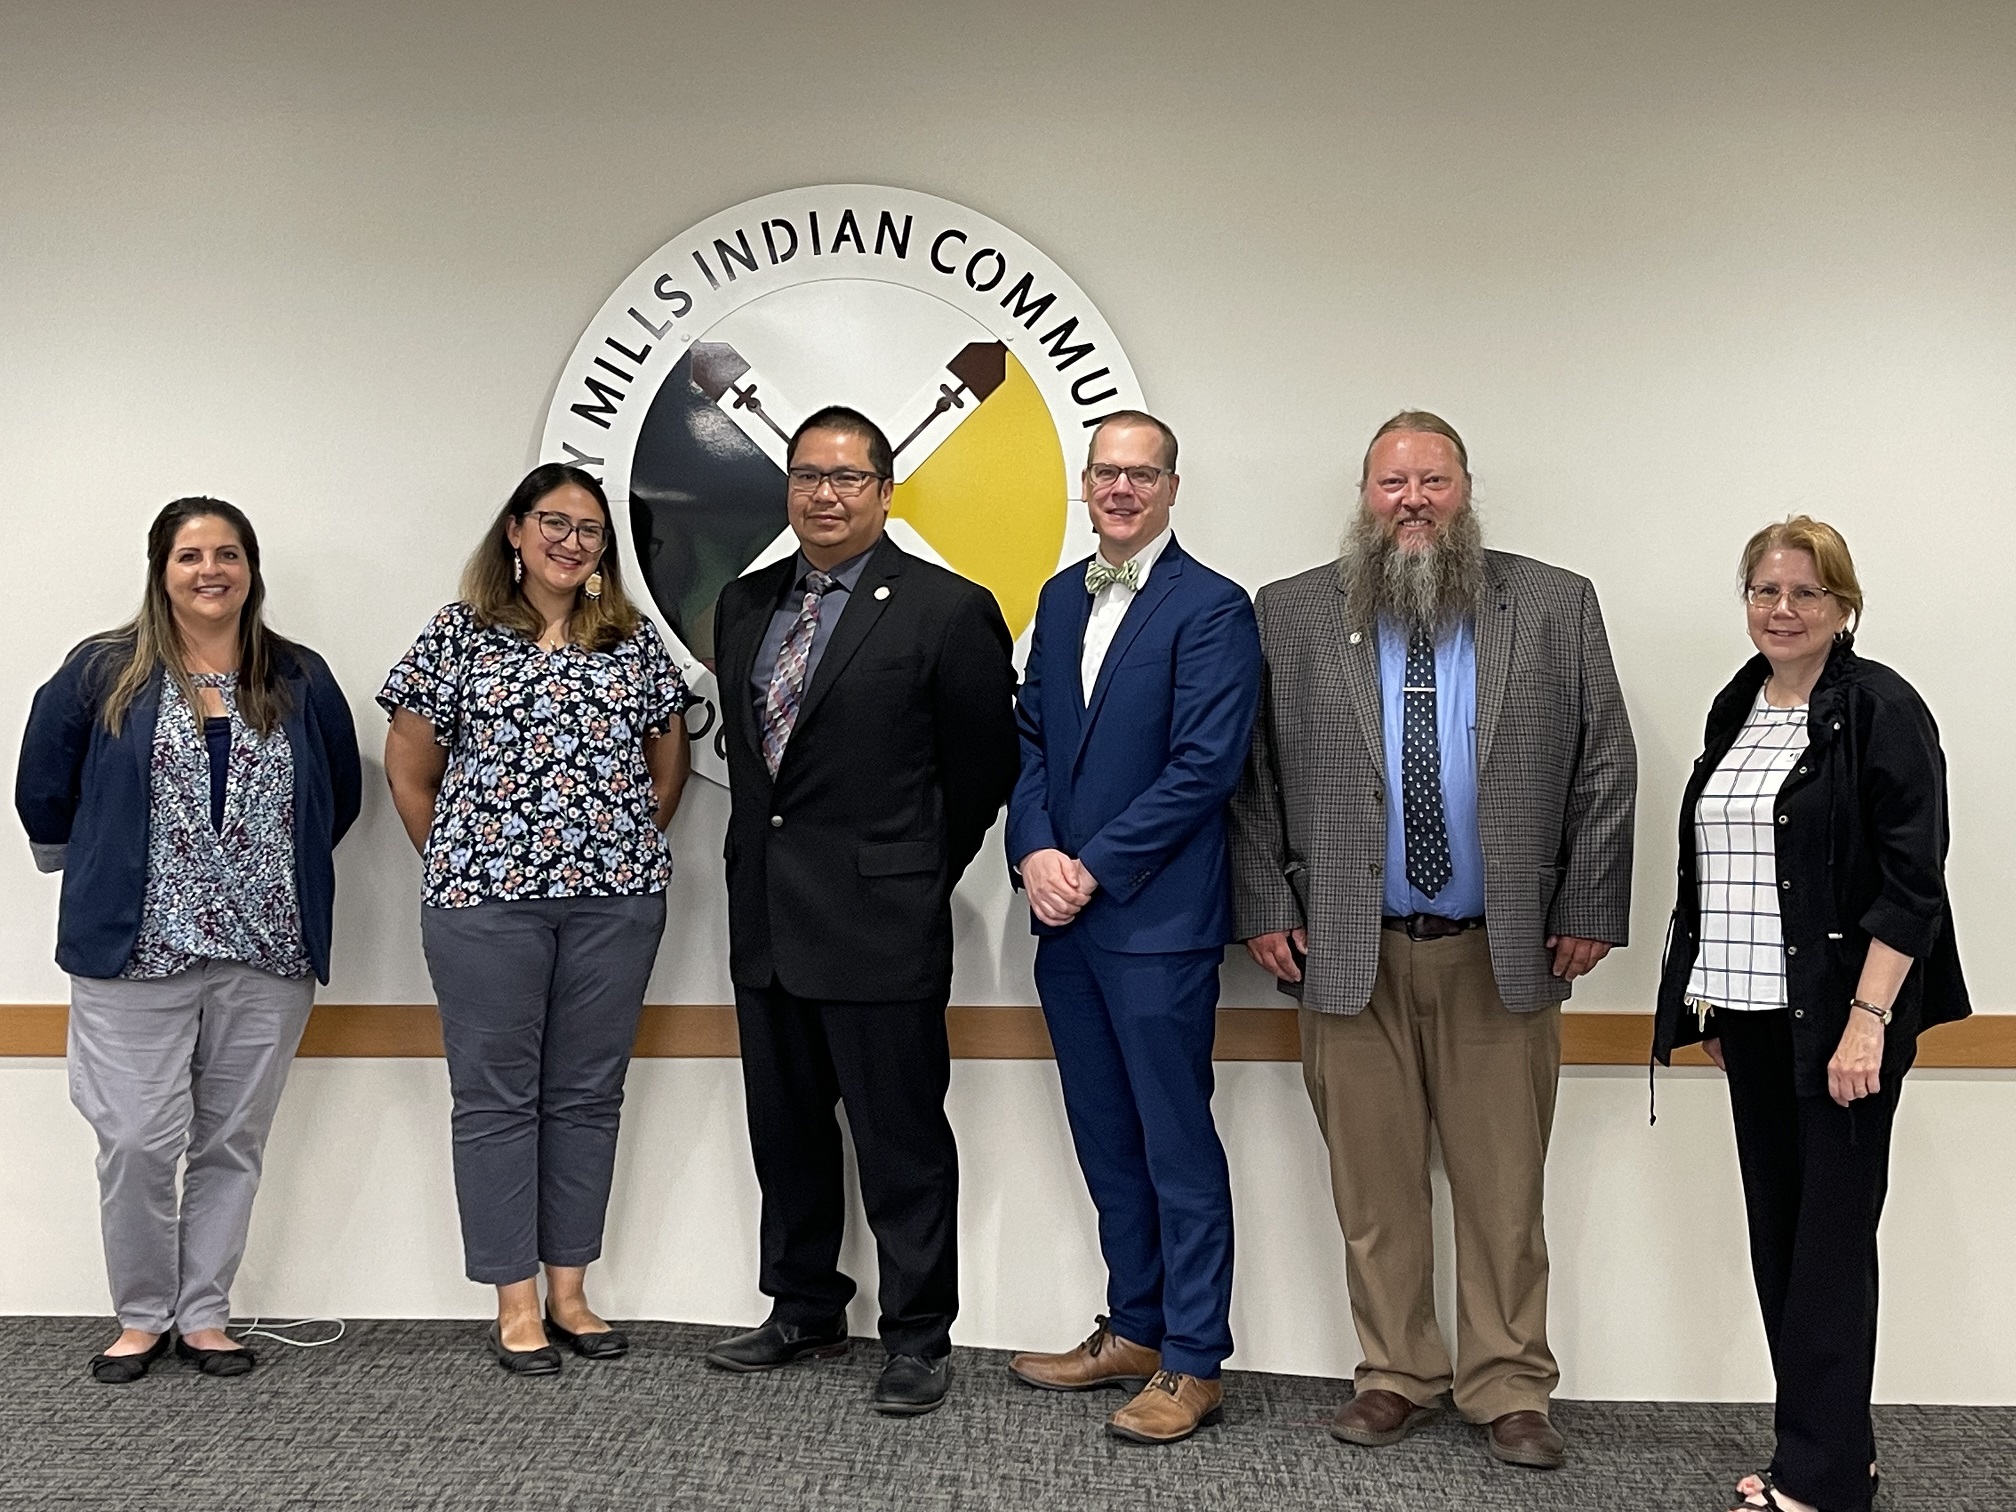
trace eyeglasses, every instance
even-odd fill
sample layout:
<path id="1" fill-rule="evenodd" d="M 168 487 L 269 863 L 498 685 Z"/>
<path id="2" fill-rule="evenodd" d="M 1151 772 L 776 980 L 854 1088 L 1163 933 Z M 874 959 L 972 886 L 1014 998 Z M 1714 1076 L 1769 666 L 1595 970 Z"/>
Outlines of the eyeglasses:
<path id="1" fill-rule="evenodd" d="M 1755 584 L 1747 587 L 1744 595 L 1749 605 L 1756 608 L 1773 609 L 1782 601 L 1788 601 L 1795 614 L 1805 615 L 1817 612 L 1827 599 L 1834 596 L 1830 590 L 1811 585 L 1801 585 L 1786 589 L 1774 584 Z"/>
<path id="2" fill-rule="evenodd" d="M 799 494 L 815 494 L 822 483 L 829 484 L 837 497 L 847 499 L 856 498 L 883 477 L 878 472 L 851 468 L 823 470 L 807 466 L 794 466 L 787 470 L 790 491 Z"/>
<path id="3" fill-rule="evenodd" d="M 1164 474 L 1173 475 L 1172 469 L 1157 466 L 1141 465 L 1123 467 L 1108 463 L 1094 463 L 1087 466 L 1087 473 L 1096 488 L 1109 489 L 1116 485 L 1123 473 L 1137 490 L 1153 488 Z"/>
<path id="4" fill-rule="evenodd" d="M 530 514 L 547 542 L 557 545 L 565 542 L 570 534 L 575 536 L 583 550 L 598 551 L 604 543 L 606 532 L 604 525 L 593 521 L 578 521 L 567 514 L 555 511 L 535 511 Z"/>

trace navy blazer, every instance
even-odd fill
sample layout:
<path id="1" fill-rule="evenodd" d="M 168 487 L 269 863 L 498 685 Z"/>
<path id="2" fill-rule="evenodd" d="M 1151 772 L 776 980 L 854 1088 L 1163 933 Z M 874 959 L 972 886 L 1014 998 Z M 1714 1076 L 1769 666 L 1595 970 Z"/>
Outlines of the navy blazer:
<path id="1" fill-rule="evenodd" d="M 1099 882 L 1099 890 L 1069 928 L 1083 927 L 1098 946 L 1122 953 L 1156 953 L 1218 948 L 1233 939 L 1225 808 L 1241 777 L 1260 692 L 1262 659 L 1254 611 L 1243 588 L 1188 556 L 1173 538 L 1128 607 L 1101 665 L 1089 705 L 1083 697 L 1080 668 L 1091 605 L 1081 561 L 1052 578 L 1042 589 L 1018 712 L 1023 762 L 1008 814 L 1007 847 L 1011 869 L 1034 850 L 1054 848 L 1076 857 Z M 1062 932 L 1031 919 L 1038 935 Z"/>
<path id="2" fill-rule="evenodd" d="M 16 805 L 42 871 L 63 870 L 55 961 L 66 971 L 82 977 L 115 978 L 125 967 L 139 933 L 149 850 L 152 747 L 160 701 L 161 674 L 132 702 L 118 735 L 109 734 L 101 714 L 103 696 L 123 655 L 116 643 L 89 641 L 74 650 L 33 701 L 17 770 Z M 295 880 L 304 944 L 318 980 L 328 982 L 334 891 L 333 849 L 360 813 L 361 767 L 350 709 L 324 660 L 308 648 L 295 645 L 282 650 L 282 671 L 292 696 L 283 724 L 293 755 Z"/>

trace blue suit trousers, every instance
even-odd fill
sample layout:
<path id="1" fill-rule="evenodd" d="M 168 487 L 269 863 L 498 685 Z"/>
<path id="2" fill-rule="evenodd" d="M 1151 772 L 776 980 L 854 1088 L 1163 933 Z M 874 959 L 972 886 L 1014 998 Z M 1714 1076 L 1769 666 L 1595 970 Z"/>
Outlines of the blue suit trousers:
<path id="1" fill-rule="evenodd" d="M 1234 1241 L 1227 1161 L 1211 1116 L 1212 1052 L 1222 948 L 1150 955 L 1106 951 L 1075 927 L 1039 940 L 1034 974 L 1058 1062 L 1069 1125 L 1098 1218 L 1101 1249 L 1109 1272 L 1108 1311 L 1114 1332 L 1133 1342 L 1161 1350 L 1164 1369 L 1214 1379 L 1233 1346 L 1228 1326 Z"/>

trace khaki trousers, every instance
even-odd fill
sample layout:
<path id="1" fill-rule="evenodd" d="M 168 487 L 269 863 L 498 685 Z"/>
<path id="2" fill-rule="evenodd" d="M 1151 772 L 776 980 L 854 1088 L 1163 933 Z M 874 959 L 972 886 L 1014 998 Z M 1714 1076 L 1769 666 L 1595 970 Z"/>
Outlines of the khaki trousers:
<path id="1" fill-rule="evenodd" d="M 1546 1411 L 1559 1374 L 1546 1340 L 1548 1261 L 1543 1222 L 1544 1168 L 1554 1111 L 1560 1058 L 1560 1007 L 1513 1014 L 1495 989 L 1485 928 L 1418 943 L 1399 931 L 1381 930 L 1380 963 L 1370 1004 L 1357 1016 L 1300 1011 L 1304 1078 L 1329 1151 L 1335 1203 L 1344 1235 L 1350 1303 L 1364 1358 L 1354 1374 L 1357 1390 L 1384 1389 L 1426 1406 L 1447 1389 L 1459 1413 L 1478 1423 L 1518 1410 Z M 1435 1316 L 1429 1159 L 1431 1124 L 1438 1134 L 1453 1198 L 1457 1278 L 1457 1359 L 1454 1371 Z"/>

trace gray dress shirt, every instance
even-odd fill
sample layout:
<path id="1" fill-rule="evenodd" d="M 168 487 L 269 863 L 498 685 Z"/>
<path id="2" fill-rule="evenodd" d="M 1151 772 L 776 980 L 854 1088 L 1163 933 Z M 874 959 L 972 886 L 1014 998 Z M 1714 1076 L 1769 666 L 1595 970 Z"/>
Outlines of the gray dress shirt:
<path id="1" fill-rule="evenodd" d="M 794 570 L 783 598 L 772 614 L 751 669 L 750 681 L 756 695 L 756 707 L 761 710 L 781 649 L 802 608 L 806 577 L 813 569 L 801 551 L 795 555 Z M 873 550 L 873 546 L 829 571 L 835 583 L 822 598 L 807 661 L 805 685 L 809 689 L 824 649 L 846 605 L 842 595 L 851 594 Z"/>

